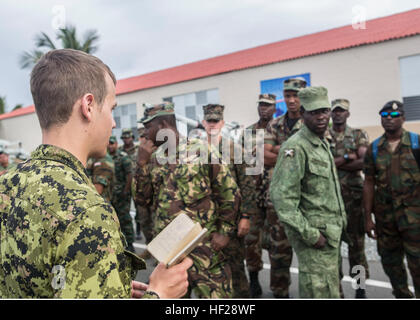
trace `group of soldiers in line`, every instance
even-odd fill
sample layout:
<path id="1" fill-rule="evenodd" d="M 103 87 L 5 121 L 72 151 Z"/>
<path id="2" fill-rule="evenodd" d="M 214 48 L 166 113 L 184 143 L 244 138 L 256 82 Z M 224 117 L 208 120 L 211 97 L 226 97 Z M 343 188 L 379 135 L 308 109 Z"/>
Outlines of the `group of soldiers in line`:
<path id="1" fill-rule="evenodd" d="M 376 239 L 384 271 L 390 279 L 395 298 L 414 297 L 408 287 L 404 256 L 413 279 L 416 297 L 420 297 L 420 158 L 419 135 L 404 130 L 404 105 L 398 101 L 387 102 L 379 112 L 385 133 L 370 144 L 366 132 L 347 126 L 350 102 L 344 98 L 330 101 L 325 87 L 308 87 L 303 79 L 289 79 L 284 82 L 284 96 L 288 112 L 273 120 L 277 98 L 272 94 L 260 94 L 257 106 L 260 120 L 247 129 L 264 129 L 264 170 L 259 176 L 246 175 L 248 164 L 220 158 L 227 148 L 232 156 L 245 151 L 233 143 L 222 143 L 221 131 L 224 125 L 224 105 L 210 104 L 203 107 L 207 141 L 197 138 L 185 139 L 178 131 L 173 104 L 167 102 L 147 107 L 141 120 L 145 130 L 137 151 L 132 142 L 133 132 L 123 131 L 124 147 L 120 150 L 114 137 L 109 138 L 110 128 L 115 126 L 111 111 L 116 107 L 115 90 L 116 79 L 111 70 L 97 58 L 75 50 L 64 49 L 50 51 L 40 59 L 31 74 L 31 89 L 43 134 L 43 143 L 32 154 L 30 159 L 7 171 L 0 179 L 0 224 L 1 228 L 0 297 L 122 297 L 163 298 L 190 297 L 193 291 L 197 298 L 227 298 L 258 297 L 263 293 L 257 277 L 263 266 L 261 255 L 262 248 L 268 250 L 271 265 L 270 286 L 275 298 L 289 298 L 291 256 L 295 251 L 299 266 L 299 297 L 304 298 L 340 298 L 341 241 L 348 242 L 350 267 L 363 266 L 368 276 L 368 266 L 364 251 L 364 234 Z M 162 264 L 157 265 L 146 284 L 134 281 L 136 271 L 145 268 L 145 262 L 135 254 L 133 224 L 129 213 L 131 195 L 137 207 L 143 208 L 150 221 L 141 225 L 151 230 L 146 242 L 163 230 L 178 214 L 185 213 L 209 231 L 200 243 L 180 264 L 167 268 Z M 67 89 L 63 99 L 61 87 L 44 86 L 53 79 Z M 173 138 L 159 139 L 160 130 L 173 133 Z M 356 290 L 356 297 L 367 297 L 363 288 Z M 188 155 L 188 162 L 180 161 L 182 155 Z M 249 273 L 249 284 L 245 271 L 244 259 Z M 82 79 L 93 89 L 88 92 Z M 115 178 L 104 181 L 112 172 Z M 109 154 L 102 158 L 107 145 Z M 203 162 L 202 149 L 207 160 Z M 85 165 L 91 177 L 86 176 Z M 82 66 L 87 72 L 79 73 Z"/>
<path id="2" fill-rule="evenodd" d="M 342 240 L 348 244 L 349 252 L 350 276 L 357 276 L 354 266 L 364 267 L 365 278 L 369 278 L 369 269 L 364 249 L 366 226 L 363 202 L 364 177 L 362 173 L 370 140 L 365 130 L 352 128 L 346 124 L 350 114 L 350 102 L 346 99 L 336 99 L 329 103 L 326 89 L 319 87 L 308 93 L 307 104 L 302 108 L 300 93 L 305 97 L 306 82 L 301 79 L 289 79 L 284 82 L 284 98 L 288 111 L 278 118 L 272 119 L 276 109 L 276 96 L 272 94 L 260 94 L 257 104 L 259 120 L 247 128 L 255 134 L 257 129 L 264 129 L 264 172 L 257 176 L 245 175 L 246 163 L 235 164 L 233 157 L 233 141 L 228 147 L 232 149 L 230 162 L 216 170 L 224 183 L 219 191 L 211 181 L 204 189 L 200 179 L 201 169 L 183 171 L 181 176 L 174 175 L 171 168 L 157 164 L 156 157 L 157 147 L 155 128 L 147 128 L 154 119 L 161 118 L 158 128 L 170 128 L 178 134 L 174 120 L 174 112 L 172 103 L 153 105 L 146 110 L 144 118 L 138 122 L 145 124 L 147 133 L 140 129 L 142 143 L 138 149 L 133 143 L 134 136 L 130 129 L 123 130 L 124 145 L 118 149 L 116 137 L 111 137 L 108 149 L 110 156 L 92 162 L 90 166 L 94 183 L 108 187 L 113 193 L 101 192 L 103 196 L 110 201 L 116 210 L 130 250 L 135 251 L 132 245 L 134 241 L 133 226 L 130 214 L 130 180 L 134 183 L 133 197 L 137 208 L 136 218 L 142 216 L 141 224 L 147 243 L 173 219 L 174 215 L 182 210 L 208 227 L 214 227 L 209 212 L 203 217 L 197 204 L 206 193 L 217 195 L 231 191 L 229 200 L 236 206 L 236 218 L 231 219 L 227 242 L 215 245 L 210 242 L 206 250 L 213 250 L 219 246 L 222 252 L 212 252 L 209 257 L 206 251 L 196 253 L 196 274 L 190 274 L 191 287 L 199 297 L 232 297 L 236 298 L 261 297 L 262 291 L 258 276 L 263 267 L 262 248 L 268 251 L 271 266 L 270 275 L 270 288 L 275 298 L 289 298 L 290 272 L 294 248 L 298 256 L 300 273 L 300 296 L 305 297 L 338 297 L 344 297 L 340 283 L 335 288 L 325 269 L 339 272 L 339 280 L 343 278 L 339 248 Z M 328 109 L 328 122 L 331 107 L 332 124 L 322 134 L 332 158 L 315 156 L 311 150 L 302 151 L 306 159 L 304 172 L 313 176 L 314 190 L 318 188 L 324 178 L 329 176 L 339 187 L 334 198 L 330 195 L 307 190 L 310 201 L 321 202 L 317 197 L 324 197 L 326 206 L 334 207 L 334 200 L 338 203 L 338 208 L 327 221 L 322 220 L 329 216 L 321 206 L 314 221 L 300 208 L 303 221 L 290 222 L 288 215 L 293 213 L 292 208 L 284 217 L 280 213 L 287 204 L 283 195 L 293 189 L 291 184 L 287 189 L 285 181 L 293 181 L 292 177 L 277 177 L 274 184 L 283 186 L 276 196 L 270 197 L 270 186 L 277 161 L 297 157 L 295 146 L 289 144 L 289 149 L 281 148 L 287 140 L 305 126 L 302 110 L 316 112 L 320 109 Z M 410 262 L 416 265 L 416 249 L 406 252 L 408 239 L 401 237 L 402 245 L 398 250 L 386 240 L 382 241 L 384 234 L 381 224 L 376 230 L 381 236 L 378 246 L 386 274 L 390 277 L 395 297 L 411 297 L 401 259 L 406 253 Z M 322 264 L 322 257 L 315 258 L 316 268 L 311 262 L 305 263 L 313 254 L 304 250 L 300 232 L 304 233 L 308 223 L 322 232 L 329 246 L 333 247 L 338 259 L 333 261 L 334 254 Z M 222 154 L 221 131 L 224 125 L 224 106 L 219 104 L 209 104 L 203 107 L 204 115 L 203 126 L 207 134 L 209 143 L 215 143 L 215 153 Z M 173 176 L 176 188 L 181 188 L 181 182 L 185 182 L 189 199 L 182 198 L 183 205 L 176 204 L 177 210 L 172 211 L 173 195 L 169 194 L 162 198 L 162 191 L 178 193 L 162 181 Z M 412 177 L 411 195 L 419 193 L 418 166 L 408 167 L 408 173 L 402 172 L 406 166 L 407 155 L 394 165 L 399 177 L 409 173 Z M 394 101 L 380 111 L 400 112 L 403 120 L 403 107 L 401 103 Z M 398 189 L 403 186 L 395 182 L 394 172 L 383 178 L 382 184 Z M 215 214 L 219 215 L 224 200 L 212 195 L 215 206 Z M 112 189 L 108 181 L 100 181 L 105 175 L 112 176 L 112 166 L 115 171 L 115 183 Z M 355 298 L 367 298 L 364 286 L 356 289 Z M 414 267 L 410 268 L 418 294 L 418 276 Z M 369 178 L 387 175 L 375 169 L 371 169 Z M 393 214 L 393 210 L 379 212 L 375 209 L 376 219 L 380 221 L 382 214 Z M 276 167 L 278 172 L 288 173 L 283 164 Z M 148 158 L 147 164 L 139 165 L 142 154 Z M 397 189 L 387 203 L 396 201 L 395 195 L 401 191 Z M 381 152 L 376 161 L 380 163 L 387 152 Z M 307 276 L 306 273 L 320 273 L 319 277 Z M 249 273 L 249 282 L 245 272 L 244 259 Z M 380 195 L 381 185 L 377 185 L 375 192 Z M 140 257 L 150 258 L 146 250 Z M 223 170 L 233 181 L 221 175 Z M 325 287 L 316 289 L 317 281 Z M 201 191 L 196 193 L 192 191 L 199 186 Z M 296 196 L 305 190 L 296 190 Z M 295 205 L 301 206 L 303 199 Z M 414 217 L 419 208 L 414 209 Z M 297 214 L 291 219 L 299 219 Z M 294 239 L 291 243 L 288 234 Z M 276 206 L 283 208 L 276 211 Z"/>

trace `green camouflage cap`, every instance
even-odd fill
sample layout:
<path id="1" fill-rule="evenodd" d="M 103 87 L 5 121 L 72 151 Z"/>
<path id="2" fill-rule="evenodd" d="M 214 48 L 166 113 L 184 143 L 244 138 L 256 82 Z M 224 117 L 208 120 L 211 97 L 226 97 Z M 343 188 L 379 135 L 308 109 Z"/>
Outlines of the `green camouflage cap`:
<path id="1" fill-rule="evenodd" d="M 350 104 L 349 100 L 345 99 L 336 99 L 332 101 L 332 105 L 331 109 L 334 110 L 334 109 L 339 107 L 347 111 L 349 111 L 349 108 Z"/>
<path id="2" fill-rule="evenodd" d="M 260 94 L 257 102 L 259 103 L 276 104 L 276 95 L 268 93 L 264 93 L 266 94 Z"/>
<path id="3" fill-rule="evenodd" d="M 305 80 L 296 78 L 292 78 L 290 79 L 286 79 L 283 83 L 283 88 L 284 92 L 286 90 L 298 91 L 298 92 L 303 89 L 306 88 L 307 83 Z"/>
<path id="4" fill-rule="evenodd" d="M 306 111 L 312 111 L 325 108 L 331 109 L 330 101 L 328 98 L 328 90 L 324 87 L 309 87 L 305 88 L 298 92 L 298 96 L 302 105 Z"/>
<path id="5" fill-rule="evenodd" d="M 134 135 L 132 131 L 132 129 L 128 128 L 126 128 L 122 130 L 122 133 L 120 138 L 129 137 L 134 137 Z"/>
<path id="6" fill-rule="evenodd" d="M 138 121 L 140 123 L 144 123 L 142 124 L 149 122 L 157 117 L 161 116 L 170 115 L 174 115 L 174 104 L 170 102 L 164 102 L 160 104 L 150 105 L 148 105 L 144 104 L 145 109 L 143 118 Z"/>
<path id="7" fill-rule="evenodd" d="M 117 142 L 117 140 L 116 136 L 111 136 L 109 139 L 109 143 L 113 143 L 112 144 L 116 142 Z"/>
<path id="8" fill-rule="evenodd" d="M 204 120 L 223 120 L 223 118 L 224 106 L 219 104 L 210 104 L 203 106 L 204 118 Z"/>

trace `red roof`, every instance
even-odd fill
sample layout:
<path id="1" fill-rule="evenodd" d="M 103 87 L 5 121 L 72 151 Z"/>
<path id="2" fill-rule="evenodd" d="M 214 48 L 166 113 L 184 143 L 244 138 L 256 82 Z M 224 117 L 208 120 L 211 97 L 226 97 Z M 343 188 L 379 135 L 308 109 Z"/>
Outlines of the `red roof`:
<path id="1" fill-rule="evenodd" d="M 350 25 L 312 34 L 281 41 L 216 57 L 195 62 L 118 81 L 117 88 L 117 94 L 121 94 L 205 77 L 233 71 L 265 65 L 348 48 L 381 42 L 420 34 L 420 8 L 390 16 L 370 20 L 366 22 L 366 29 L 355 29 Z"/>
<path id="2" fill-rule="evenodd" d="M 0 120 L 24 115 L 28 114 L 33 113 L 35 112 L 35 108 L 34 105 L 32 105 L 27 107 L 26 107 L 15 110 L 8 113 L 2 114 L 0 116 Z"/>
<path id="3" fill-rule="evenodd" d="M 355 29 L 350 25 L 260 46 L 216 57 L 174 67 L 129 78 L 118 80 L 116 91 L 118 95 L 141 90 L 215 75 L 294 59 L 375 43 L 412 36 L 420 34 L 420 8 L 409 11 L 367 21 L 365 29 Z M 34 112 L 34 107 L 30 106 L 0 116 L 0 120 L 28 113 Z"/>

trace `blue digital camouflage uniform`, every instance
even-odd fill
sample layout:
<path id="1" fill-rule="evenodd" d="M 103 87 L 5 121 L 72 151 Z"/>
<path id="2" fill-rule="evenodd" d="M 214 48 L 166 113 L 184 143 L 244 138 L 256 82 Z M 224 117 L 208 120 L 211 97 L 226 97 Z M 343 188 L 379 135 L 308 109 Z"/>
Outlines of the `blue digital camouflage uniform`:
<path id="1" fill-rule="evenodd" d="M 21 163 L 0 178 L 0 228 L 1 232 L 0 269 L 0 297 L 8 298 L 129 298 L 131 294 L 131 281 L 134 277 L 137 269 L 145 269 L 144 261 L 124 250 L 125 245 L 115 210 L 97 192 L 80 161 L 67 151 L 50 145 L 41 145 L 32 154 L 31 159 Z M 153 297 L 146 294 L 145 298 Z"/>
<path id="2" fill-rule="evenodd" d="M 331 154 L 329 144 L 325 139 L 321 139 L 313 133 L 304 125 L 300 130 L 286 141 L 280 150 L 270 187 L 270 195 L 279 218 L 284 225 L 287 237 L 296 253 L 299 264 L 299 292 L 301 298 L 339 298 L 339 246 L 343 228 L 345 228 L 347 220 L 343 201 L 341 195 L 340 186 L 334 160 Z M 318 249 L 313 247 L 320 237 L 320 232 L 326 237 L 327 243 L 324 248 Z"/>

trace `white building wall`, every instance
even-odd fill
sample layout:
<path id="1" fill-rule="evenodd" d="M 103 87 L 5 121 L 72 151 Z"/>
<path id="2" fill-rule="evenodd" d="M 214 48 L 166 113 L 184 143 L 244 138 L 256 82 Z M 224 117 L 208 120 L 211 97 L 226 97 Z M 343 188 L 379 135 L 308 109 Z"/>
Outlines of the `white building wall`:
<path id="1" fill-rule="evenodd" d="M 139 119 L 143 114 L 142 103 L 161 103 L 163 98 L 205 90 L 218 88 L 220 103 L 225 105 L 225 121 L 235 121 L 247 126 L 258 120 L 256 98 L 260 92 L 260 81 L 278 78 L 298 74 L 311 73 L 311 85 L 316 86 L 322 85 L 328 88 L 330 100 L 337 98 L 346 98 L 350 100 L 351 104 L 349 124 L 354 127 L 364 127 L 373 139 L 382 132 L 378 111 L 387 101 L 395 99 L 402 100 L 401 91 L 399 58 L 413 55 L 420 54 L 420 36 L 389 41 L 372 45 L 362 46 L 259 67 L 242 70 L 160 87 L 143 90 L 117 96 L 118 105 L 136 103 Z M 0 138 L 8 140 L 21 140 L 28 151 L 34 148 L 41 142 L 41 131 L 35 114 L 0 120 Z M 406 128 L 420 133 L 420 121 L 407 123 Z"/>

